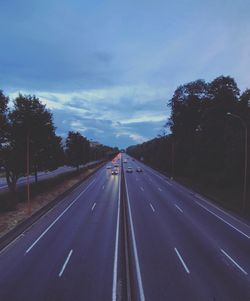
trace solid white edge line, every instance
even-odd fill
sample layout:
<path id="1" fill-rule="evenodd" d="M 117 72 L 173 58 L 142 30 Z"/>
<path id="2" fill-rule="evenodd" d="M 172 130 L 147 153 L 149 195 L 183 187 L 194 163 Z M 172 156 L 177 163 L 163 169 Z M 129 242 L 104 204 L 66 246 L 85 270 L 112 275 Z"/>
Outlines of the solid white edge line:
<path id="1" fill-rule="evenodd" d="M 200 200 L 206 203 L 210 206 L 221 212 L 237 222 L 240 223 L 249 228 L 250 227 L 249 224 L 248 224 L 234 216 L 227 212 L 222 209 L 203 197 L 184 186 L 177 182 L 177 185 L 179 185 L 182 191 L 187 191 Z M 173 186 L 173 184 L 167 181 L 164 175 L 158 175 L 153 169 L 148 166 L 144 164 L 144 165 L 148 171 L 152 174 L 156 176 L 166 183 L 171 186 Z M 250 239 L 250 236 L 247 237 Z"/>
<path id="2" fill-rule="evenodd" d="M 25 235 L 22 233 L 19 235 L 6 246 L 0 251 L 0 255 L 6 251 L 4 250 L 6 250 L 10 247 L 19 239 Z"/>
<path id="3" fill-rule="evenodd" d="M 211 202 L 200 195 L 196 193 L 192 193 L 192 195 L 193 195 L 198 199 L 202 201 L 210 206 L 215 209 L 219 211 L 223 214 L 227 216 L 237 222 L 244 225 L 245 226 L 249 228 L 250 226 L 250 225 L 241 220 L 240 219 L 225 211 L 216 205 L 212 203 Z"/>
<path id="4" fill-rule="evenodd" d="M 60 272 L 58 276 L 61 277 L 65 269 L 72 254 L 73 250 L 71 249 L 64 263 Z"/>
<path id="5" fill-rule="evenodd" d="M 158 190 L 161 191 L 162 191 L 162 189 L 158 187 Z"/>
<path id="6" fill-rule="evenodd" d="M 235 230 L 247 238 L 250 239 L 250 236 L 246 234 L 237 228 L 233 226 L 233 225 L 226 221 L 221 217 L 219 216 L 215 213 L 210 210 L 201 204 L 197 201 L 195 201 L 197 205 L 198 205 L 212 214 L 222 221 Z"/>
<path id="7" fill-rule="evenodd" d="M 115 251 L 114 258 L 113 277 L 112 296 L 112 301 L 116 301 L 117 299 L 117 280 L 118 262 L 118 250 L 119 242 L 120 216 L 120 200 L 121 182 L 121 175 L 120 173 L 119 182 L 119 187 L 118 194 L 119 192 L 118 199 L 118 210 L 117 217 L 116 232 Z"/>
<path id="8" fill-rule="evenodd" d="M 140 187 L 141 191 L 144 191 L 144 188 L 142 187 Z"/>
<path id="9" fill-rule="evenodd" d="M 155 210 L 152 204 L 150 202 L 150 206 L 153 212 L 155 212 Z"/>
<path id="10" fill-rule="evenodd" d="M 246 275 L 248 275 L 248 274 L 237 262 L 233 259 L 222 249 L 220 249 L 223 254 L 232 262 L 233 262 L 234 265 Z"/>
<path id="11" fill-rule="evenodd" d="M 93 211 L 96 205 L 96 203 L 94 203 L 91 209 Z"/>
<path id="12" fill-rule="evenodd" d="M 209 212 L 218 218 L 229 226 L 231 227 L 240 233 L 247 238 L 250 239 L 250 236 L 246 234 L 240 230 L 238 229 L 230 223 L 226 221 L 221 217 L 204 206 L 197 201 L 195 201 L 198 205 L 202 207 Z M 234 217 L 235 216 L 232 216 L 215 205 L 209 202 L 203 198 L 198 195 L 199 194 L 194 194 L 194 196 L 200 200 L 201 200 L 207 203 L 213 207 L 217 209 L 231 218 L 236 220 L 238 222 L 244 224 L 244 225 L 249 227 L 248 225 Z M 156 172 L 151 171 L 149 167 L 146 167 L 147 170 L 159 178 L 163 181 L 170 185 L 173 185 L 170 183 L 162 177 L 155 173 Z M 187 190 L 189 189 L 187 188 L 186 188 Z"/>
<path id="13" fill-rule="evenodd" d="M 130 203 L 129 195 L 128 190 L 126 179 L 126 176 L 124 176 L 125 181 L 126 193 L 128 202 L 129 216 L 131 230 L 132 238 L 133 251 L 135 259 L 136 271 L 138 284 L 140 296 L 140 300 L 143 301 L 145 301 L 145 297 L 143 288 L 141 274 L 139 261 L 138 257 L 138 253 L 136 243 L 134 229 L 132 217 Z"/>
<path id="14" fill-rule="evenodd" d="M 95 181 L 95 179 L 78 195 L 70 205 L 66 207 L 62 213 L 51 223 L 49 227 L 46 228 L 46 229 L 34 242 L 26 251 L 25 253 L 28 253 L 38 242 L 53 226 L 64 214 L 82 195 Z"/>
<path id="15" fill-rule="evenodd" d="M 177 249 L 178 248 L 174 248 L 174 249 L 176 253 L 184 268 L 187 273 L 190 274 L 190 272 L 183 259 Z"/>
<path id="16" fill-rule="evenodd" d="M 183 211 L 179 206 L 175 204 L 175 206 L 179 211 L 183 213 Z"/>

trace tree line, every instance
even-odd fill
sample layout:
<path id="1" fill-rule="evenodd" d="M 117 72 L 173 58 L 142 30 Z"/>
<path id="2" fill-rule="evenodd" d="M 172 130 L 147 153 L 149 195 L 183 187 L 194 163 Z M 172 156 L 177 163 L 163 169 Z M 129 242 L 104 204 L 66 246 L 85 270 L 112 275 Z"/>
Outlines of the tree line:
<path id="1" fill-rule="evenodd" d="M 184 177 L 191 178 L 197 181 L 206 182 L 212 185 L 227 188 L 235 186 L 241 186 L 243 182 L 245 158 L 245 132 L 248 127 L 248 142 L 247 149 L 249 158 L 249 154 L 250 110 L 250 89 L 246 89 L 243 93 L 241 93 L 234 79 L 228 76 L 221 76 L 208 83 L 203 80 L 198 80 L 179 86 L 175 91 L 168 103 L 171 113 L 165 126 L 170 132 L 144 143 L 138 145 L 132 146 L 127 149 L 128 153 L 139 159 L 143 159 L 148 163 L 162 170 L 175 177 Z M 247 186 L 249 191 L 249 159 L 248 162 L 248 179 Z"/>
<path id="2" fill-rule="evenodd" d="M 102 159 L 118 151 L 118 148 L 113 148 L 96 143 L 92 143 L 78 132 L 69 131 L 66 141 L 56 134 L 53 119 L 53 115 L 39 99 L 35 96 L 19 94 L 10 104 L 10 100 L 0 89 L 0 168 L 5 174 L 9 190 L 14 194 L 17 187 L 17 181 L 21 176 L 25 176 L 28 170 L 35 175 L 36 183 L 38 179 L 37 175 L 38 171 L 51 171 L 63 165 L 75 166 L 78 171 L 80 166 L 90 161 Z"/>

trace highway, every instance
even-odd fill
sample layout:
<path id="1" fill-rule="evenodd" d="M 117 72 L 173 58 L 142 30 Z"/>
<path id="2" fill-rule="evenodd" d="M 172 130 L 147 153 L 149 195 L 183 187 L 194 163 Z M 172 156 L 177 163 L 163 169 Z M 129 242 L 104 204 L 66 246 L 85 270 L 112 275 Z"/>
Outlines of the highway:
<path id="1" fill-rule="evenodd" d="M 110 171 L 103 167 L 71 193 L 61 202 L 1 252 L 0 257 L 0 300 L 7 301 L 26 300 L 35 301 L 90 300 L 112 300 L 114 275 L 114 267 L 117 260 L 116 241 L 117 233 L 117 222 L 119 199 L 119 186 L 120 176 L 111 176 Z"/>
<path id="2" fill-rule="evenodd" d="M 135 170 L 138 165 L 143 169 L 142 173 L 125 173 L 127 195 L 131 214 L 130 219 L 133 229 L 135 239 L 134 258 L 134 263 L 137 282 L 138 300 L 179 300 L 242 301 L 250 300 L 250 229 L 249 225 L 217 207 L 198 195 L 141 163 L 130 158 L 126 164 Z"/>
<path id="3" fill-rule="evenodd" d="M 0 252 L 0 300 L 16 301 L 23 300 L 59 301 L 70 300 L 102 301 L 109 300 L 116 301 L 120 300 L 118 274 L 121 263 L 119 254 L 121 250 L 119 245 L 121 224 L 120 207 L 120 190 L 125 189 L 127 212 L 127 226 L 129 234 L 130 259 L 132 286 L 132 300 L 146 301 L 250 301 L 250 227 L 248 223 L 216 206 L 203 197 L 177 183 L 138 161 L 134 161 L 127 155 L 121 155 L 129 160 L 124 165 L 124 183 L 120 174 L 112 176 L 105 166 L 78 187 L 30 228 Z M 134 168 L 132 173 L 125 172 L 128 166 Z M 135 171 L 139 165 L 144 172 L 139 173 Z"/>

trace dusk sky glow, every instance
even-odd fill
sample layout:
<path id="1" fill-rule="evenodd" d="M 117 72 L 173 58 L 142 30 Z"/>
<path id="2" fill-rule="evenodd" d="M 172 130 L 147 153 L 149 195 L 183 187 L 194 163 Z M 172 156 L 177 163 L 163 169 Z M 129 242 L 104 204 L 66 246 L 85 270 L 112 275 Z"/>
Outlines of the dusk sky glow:
<path id="1" fill-rule="evenodd" d="M 66 0 L 41 1 L 35 0 L 12 1 L 2 0 L 0 6 L 0 32 L 1 38 L 0 71 L 0 87 L 11 99 L 19 93 L 34 94 L 42 100 L 53 111 L 57 133 L 65 137 L 69 130 L 79 131 L 86 137 L 111 146 L 125 147 L 151 139 L 161 133 L 169 113 L 167 104 L 178 85 L 201 78 L 209 82 L 219 75 L 233 76 L 242 91 L 250 87 L 250 0 L 212 0 L 208 1 L 188 0 L 167 1 L 161 0 L 98 1 Z"/>

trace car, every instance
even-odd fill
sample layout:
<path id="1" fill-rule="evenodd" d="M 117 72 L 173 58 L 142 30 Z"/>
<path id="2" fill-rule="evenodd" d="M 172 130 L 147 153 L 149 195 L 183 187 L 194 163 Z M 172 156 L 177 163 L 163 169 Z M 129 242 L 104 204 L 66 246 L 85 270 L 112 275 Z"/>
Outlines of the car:
<path id="1" fill-rule="evenodd" d="M 133 171 L 132 167 L 128 167 L 126 171 L 128 173 L 132 173 Z"/>
<path id="2" fill-rule="evenodd" d="M 118 175 L 118 170 L 117 169 L 113 169 L 111 173 L 113 175 Z"/>
<path id="3" fill-rule="evenodd" d="M 109 165 L 105 168 L 107 169 L 111 169 L 111 166 Z"/>
<path id="4" fill-rule="evenodd" d="M 142 172 L 142 168 L 141 167 L 137 167 L 136 170 L 136 172 Z"/>
<path id="5" fill-rule="evenodd" d="M 127 163 L 128 162 L 126 158 L 125 160 L 124 158 L 123 163 Z"/>
<path id="6" fill-rule="evenodd" d="M 119 164 L 115 163 L 117 164 L 114 164 L 114 167 L 119 167 Z"/>

